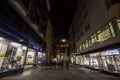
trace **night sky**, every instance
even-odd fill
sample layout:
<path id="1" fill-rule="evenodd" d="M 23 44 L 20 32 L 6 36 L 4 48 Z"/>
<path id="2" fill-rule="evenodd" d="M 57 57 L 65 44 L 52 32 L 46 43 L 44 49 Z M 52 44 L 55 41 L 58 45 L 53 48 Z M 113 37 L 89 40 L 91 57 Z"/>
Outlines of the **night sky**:
<path id="1" fill-rule="evenodd" d="M 77 0 L 50 0 L 51 8 L 50 17 L 53 28 L 54 34 L 55 34 L 55 38 L 56 38 L 65 37 L 63 38 L 68 37 L 69 28 L 71 23 L 72 23 L 73 16 L 75 11 Z"/>

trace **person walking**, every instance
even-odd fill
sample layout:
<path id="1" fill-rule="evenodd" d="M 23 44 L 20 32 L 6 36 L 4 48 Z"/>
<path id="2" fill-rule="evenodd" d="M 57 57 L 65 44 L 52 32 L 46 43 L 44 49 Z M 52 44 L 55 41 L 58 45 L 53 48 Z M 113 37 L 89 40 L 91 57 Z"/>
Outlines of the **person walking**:
<path id="1" fill-rule="evenodd" d="M 63 70 L 64 65 L 64 61 L 65 60 L 61 59 L 60 64 L 61 66 L 61 70 Z"/>
<path id="2" fill-rule="evenodd" d="M 58 59 L 54 58 L 54 63 L 53 61 L 54 69 L 56 69 L 57 60 Z"/>
<path id="3" fill-rule="evenodd" d="M 68 71 L 69 67 L 69 60 L 67 58 L 66 63 L 66 68 Z"/>
<path id="4" fill-rule="evenodd" d="M 54 63 L 54 59 L 52 58 L 50 64 L 52 70 L 52 68 Z"/>
<path id="5" fill-rule="evenodd" d="M 57 60 L 58 68 L 60 71 L 60 59 Z"/>

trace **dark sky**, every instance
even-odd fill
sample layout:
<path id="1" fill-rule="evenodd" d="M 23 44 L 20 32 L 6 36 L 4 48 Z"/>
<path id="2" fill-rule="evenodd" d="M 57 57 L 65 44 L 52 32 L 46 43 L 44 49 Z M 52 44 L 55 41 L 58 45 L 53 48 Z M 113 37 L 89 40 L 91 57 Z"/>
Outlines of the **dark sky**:
<path id="1" fill-rule="evenodd" d="M 56 38 L 64 37 L 68 37 L 69 28 L 72 21 L 76 6 L 77 0 L 50 0 L 51 8 L 51 10 L 50 15 L 53 28 L 54 33 Z"/>

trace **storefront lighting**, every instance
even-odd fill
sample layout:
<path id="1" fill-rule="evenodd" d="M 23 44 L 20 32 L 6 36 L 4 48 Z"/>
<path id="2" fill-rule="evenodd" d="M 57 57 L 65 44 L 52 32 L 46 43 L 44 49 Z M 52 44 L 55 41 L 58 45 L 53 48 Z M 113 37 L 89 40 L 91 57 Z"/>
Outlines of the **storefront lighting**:
<path id="1" fill-rule="evenodd" d="M 23 39 L 20 39 L 21 42 L 23 42 Z"/>
<path id="2" fill-rule="evenodd" d="M 34 45 L 33 44 L 33 49 L 38 50 L 40 49 L 38 46 Z"/>
<path id="3" fill-rule="evenodd" d="M 0 37 L 0 40 L 3 40 L 5 38 Z"/>
<path id="4" fill-rule="evenodd" d="M 23 50 L 27 50 L 27 47 L 25 46 L 24 45 Z"/>
<path id="5" fill-rule="evenodd" d="M 17 43 L 13 42 L 9 43 L 13 46 L 17 47 L 21 47 L 21 45 Z"/>
<path id="6" fill-rule="evenodd" d="M 64 43 L 65 41 L 66 43 L 66 39 L 65 39 L 60 40 Z"/>

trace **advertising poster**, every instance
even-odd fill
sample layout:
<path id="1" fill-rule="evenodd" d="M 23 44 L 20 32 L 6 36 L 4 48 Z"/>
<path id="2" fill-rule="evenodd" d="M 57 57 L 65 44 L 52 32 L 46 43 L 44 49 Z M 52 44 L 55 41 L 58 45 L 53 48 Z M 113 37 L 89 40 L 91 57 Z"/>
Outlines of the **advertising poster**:
<path id="1" fill-rule="evenodd" d="M 39 63 L 43 63 L 41 64 L 45 63 L 46 57 L 45 53 L 41 52 L 38 52 L 37 62 Z"/>

